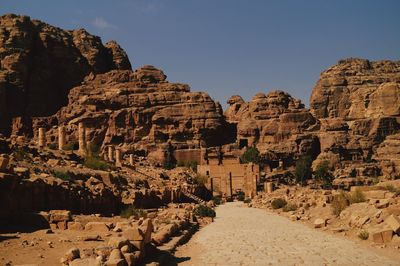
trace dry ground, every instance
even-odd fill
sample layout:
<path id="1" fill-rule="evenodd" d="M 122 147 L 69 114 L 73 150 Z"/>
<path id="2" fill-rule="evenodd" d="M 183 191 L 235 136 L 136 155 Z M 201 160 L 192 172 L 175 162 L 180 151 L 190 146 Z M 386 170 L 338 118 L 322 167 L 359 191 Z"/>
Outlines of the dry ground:
<path id="1" fill-rule="evenodd" d="M 214 222 L 201 230 L 184 246 L 178 249 L 175 255 L 178 261 L 185 265 L 311 265 L 400 265 L 400 251 L 394 251 L 398 254 L 377 254 L 375 250 L 349 240 L 310 228 L 302 224 L 293 222 L 285 218 L 264 210 L 244 207 L 242 203 L 234 202 L 219 206 L 217 210 L 217 217 Z"/>

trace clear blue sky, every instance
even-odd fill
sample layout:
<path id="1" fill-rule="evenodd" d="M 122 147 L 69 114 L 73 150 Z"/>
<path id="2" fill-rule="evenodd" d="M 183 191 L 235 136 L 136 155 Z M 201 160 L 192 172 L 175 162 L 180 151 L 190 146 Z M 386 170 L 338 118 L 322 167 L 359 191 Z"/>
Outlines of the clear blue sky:
<path id="1" fill-rule="evenodd" d="M 238 94 L 248 101 L 258 92 L 267 92 L 273 89 L 284 89 L 307 104 L 313 87 L 322 71 L 342 58 L 351 57 L 360 57 L 375 60 L 385 59 L 400 60 L 400 0 L 337 0 L 333 1 L 313 0 L 275 0 L 271 1 L 263 0 L 141 0 L 85 1 L 70 0 L 66 1 L 44 0 L 0 0 L 0 12 L 23 14 L 36 18 L 65 29 L 85 28 L 91 33 L 100 36 L 104 42 L 114 38 L 127 51 L 134 68 L 147 64 L 151 64 L 164 70 L 170 81 L 189 83 L 194 91 L 206 91 L 223 105 L 231 95 Z"/>

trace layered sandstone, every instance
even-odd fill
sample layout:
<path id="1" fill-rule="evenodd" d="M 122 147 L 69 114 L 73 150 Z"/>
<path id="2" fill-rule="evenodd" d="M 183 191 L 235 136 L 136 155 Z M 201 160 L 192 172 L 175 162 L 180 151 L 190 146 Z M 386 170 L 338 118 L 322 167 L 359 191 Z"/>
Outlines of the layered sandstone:
<path id="1" fill-rule="evenodd" d="M 58 28 L 26 16 L 19 16 L 11 14 L 0 16 L 0 133 L 7 134 L 14 134 L 29 133 L 31 116 L 48 116 L 57 112 L 61 107 L 67 103 L 67 96 L 70 89 L 81 83 L 84 77 L 90 73 L 103 73 L 115 69 L 132 69 L 126 54 L 116 42 L 110 42 L 104 46 L 100 38 L 90 34 L 83 29 L 69 31 Z"/>
<path id="2" fill-rule="evenodd" d="M 128 151 L 141 150 L 146 152 L 153 152 L 163 160 L 164 153 L 171 147 L 184 149 L 215 145 L 223 141 L 224 121 L 221 106 L 212 100 L 209 95 L 203 92 L 191 92 L 187 84 L 166 82 L 166 75 L 160 70 L 152 66 L 144 66 L 134 71 L 112 71 L 105 74 L 88 76 L 82 85 L 74 88 L 70 92 L 68 105 L 64 107 L 53 117 L 45 118 L 38 118 L 34 120 L 34 128 L 47 127 L 48 131 L 48 141 L 54 141 L 57 131 L 51 126 L 64 125 L 66 129 L 67 141 L 71 142 L 76 141 L 77 126 L 81 121 L 86 125 L 86 140 L 99 145 L 123 145 Z"/>
<path id="3" fill-rule="evenodd" d="M 259 93 L 254 96 L 250 102 L 246 102 L 239 96 L 232 96 L 228 101 L 229 107 L 225 113 L 227 121 L 231 123 L 237 124 L 237 142 L 240 147 L 247 145 L 250 146 L 256 145 L 260 152 L 269 159 L 278 160 L 278 158 L 287 159 L 306 154 L 311 155 L 315 157 L 319 152 L 319 147 L 317 138 L 311 132 L 318 124 L 318 122 L 299 100 L 294 98 L 286 92 L 280 91 L 272 91 L 267 94 Z"/>

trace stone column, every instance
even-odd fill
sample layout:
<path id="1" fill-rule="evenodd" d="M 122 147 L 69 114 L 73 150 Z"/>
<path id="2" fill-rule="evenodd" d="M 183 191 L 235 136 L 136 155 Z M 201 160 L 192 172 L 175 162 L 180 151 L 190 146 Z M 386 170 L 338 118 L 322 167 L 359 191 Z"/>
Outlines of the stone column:
<path id="1" fill-rule="evenodd" d="M 58 146 L 59 150 L 63 150 L 66 143 L 65 138 L 65 127 L 63 126 L 59 126 L 58 129 Z"/>
<path id="2" fill-rule="evenodd" d="M 121 158 L 122 160 L 121 156 L 122 158 L 121 154 L 121 150 L 120 149 L 116 149 L 115 152 L 115 164 L 117 167 L 121 167 L 122 165 Z"/>
<path id="3" fill-rule="evenodd" d="M 114 156 L 114 146 L 110 145 L 108 147 L 108 159 L 109 161 L 113 161 L 114 159 L 113 160 Z"/>
<path id="4" fill-rule="evenodd" d="M 271 182 L 266 182 L 264 186 L 265 186 L 265 192 L 268 193 L 272 193 L 273 191 L 273 183 Z"/>
<path id="5" fill-rule="evenodd" d="M 135 164 L 134 160 L 134 156 L 135 155 L 131 154 L 129 156 L 129 161 L 131 166 L 134 166 Z"/>
<path id="6" fill-rule="evenodd" d="M 40 148 L 41 148 L 45 147 L 46 143 L 46 132 L 45 128 L 41 127 L 40 129 L 39 127 L 38 134 L 38 144 Z"/>
<path id="7" fill-rule="evenodd" d="M 82 121 L 78 125 L 78 137 L 79 149 L 79 153 L 84 155 L 86 152 L 86 138 L 85 127 Z"/>

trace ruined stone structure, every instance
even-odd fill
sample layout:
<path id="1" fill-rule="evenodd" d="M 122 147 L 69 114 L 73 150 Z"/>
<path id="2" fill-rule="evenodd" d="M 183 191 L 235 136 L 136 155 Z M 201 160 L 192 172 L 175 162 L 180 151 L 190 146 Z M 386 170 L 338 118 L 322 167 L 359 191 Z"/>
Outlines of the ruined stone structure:
<path id="1" fill-rule="evenodd" d="M 207 177 L 207 186 L 210 191 L 220 193 L 228 197 L 233 195 L 240 191 L 244 192 L 247 197 L 251 198 L 257 194 L 257 186 L 260 176 L 260 169 L 258 165 L 251 163 L 245 164 L 241 164 L 238 157 L 230 155 L 222 155 L 218 154 L 208 154 L 206 159 L 201 162 L 197 169 L 198 173 Z"/>

